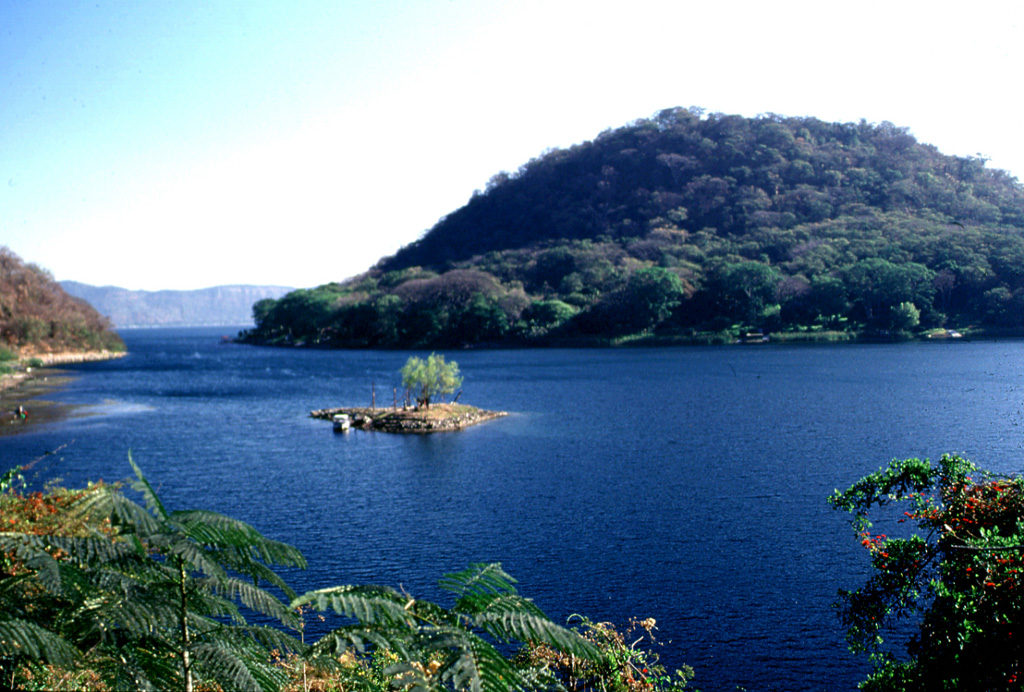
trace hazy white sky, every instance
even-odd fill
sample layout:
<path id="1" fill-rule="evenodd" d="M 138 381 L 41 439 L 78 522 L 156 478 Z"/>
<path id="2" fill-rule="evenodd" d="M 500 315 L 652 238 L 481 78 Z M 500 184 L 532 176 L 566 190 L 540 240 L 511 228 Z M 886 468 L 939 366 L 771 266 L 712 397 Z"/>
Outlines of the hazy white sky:
<path id="1" fill-rule="evenodd" d="M 638 0 L 336 0 L 332 1 L 198 0 L 0 0 L 0 244 L 64 279 L 141 289 L 197 288 L 230 283 L 312 286 L 353 276 L 416 238 L 501 170 L 513 170 L 550 147 L 565 147 L 671 106 L 690 106 L 750 116 L 768 112 L 836 121 L 891 121 L 946 153 L 990 157 L 990 165 L 1024 177 L 1020 71 L 1024 63 L 1023 3 L 845 2 Z"/>

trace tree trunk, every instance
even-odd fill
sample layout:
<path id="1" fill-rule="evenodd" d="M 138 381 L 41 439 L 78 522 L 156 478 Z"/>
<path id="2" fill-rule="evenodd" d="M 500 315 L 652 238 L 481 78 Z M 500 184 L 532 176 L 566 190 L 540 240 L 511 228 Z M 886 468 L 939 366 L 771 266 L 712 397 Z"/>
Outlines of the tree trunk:
<path id="1" fill-rule="evenodd" d="M 179 580 L 181 647 L 182 670 L 185 685 L 184 692 L 193 692 L 192 665 L 190 654 L 190 636 L 187 621 L 186 573 L 183 561 L 179 559 L 178 563 L 179 571 Z"/>

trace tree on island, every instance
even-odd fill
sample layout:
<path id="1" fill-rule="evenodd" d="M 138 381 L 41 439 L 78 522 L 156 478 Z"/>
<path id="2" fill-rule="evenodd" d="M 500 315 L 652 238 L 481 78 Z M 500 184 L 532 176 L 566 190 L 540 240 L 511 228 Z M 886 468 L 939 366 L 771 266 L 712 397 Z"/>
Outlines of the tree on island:
<path id="1" fill-rule="evenodd" d="M 429 408 L 431 400 L 454 392 L 461 384 L 463 380 L 459 372 L 458 364 L 454 361 L 446 363 L 443 356 L 433 353 L 426 360 L 416 357 L 410 357 L 401 371 L 403 387 L 414 393 L 418 406 Z"/>

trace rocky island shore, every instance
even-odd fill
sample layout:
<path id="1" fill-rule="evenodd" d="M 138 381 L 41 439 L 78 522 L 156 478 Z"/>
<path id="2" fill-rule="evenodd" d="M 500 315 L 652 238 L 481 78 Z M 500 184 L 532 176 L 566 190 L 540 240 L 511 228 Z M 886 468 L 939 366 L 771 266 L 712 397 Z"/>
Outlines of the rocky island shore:
<path id="1" fill-rule="evenodd" d="M 344 414 L 350 417 L 352 426 L 367 430 L 397 433 L 429 433 L 461 430 L 469 426 L 506 416 L 507 412 L 482 410 L 472 406 L 459 404 L 435 404 L 427 408 L 386 408 L 348 407 L 328 408 L 311 411 L 310 416 L 317 419 L 332 420 L 336 414 Z"/>

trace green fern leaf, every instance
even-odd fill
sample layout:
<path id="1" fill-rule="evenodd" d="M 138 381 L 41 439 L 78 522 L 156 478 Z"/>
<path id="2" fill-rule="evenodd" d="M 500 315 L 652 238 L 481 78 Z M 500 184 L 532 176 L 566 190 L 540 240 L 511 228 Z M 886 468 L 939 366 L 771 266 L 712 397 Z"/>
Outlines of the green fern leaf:
<path id="1" fill-rule="evenodd" d="M 30 621 L 20 619 L 2 618 L 0 622 L 0 658 L 17 658 L 26 657 L 37 660 L 41 660 L 58 665 L 71 665 L 79 655 L 77 650 L 67 641 L 58 635 Z"/>
<path id="2" fill-rule="evenodd" d="M 578 634 L 553 622 L 545 616 L 540 616 L 530 613 L 514 611 L 494 611 L 477 615 L 474 621 L 476 625 L 500 641 L 541 642 L 549 644 L 564 652 L 583 658 L 595 660 L 600 657 L 600 651 L 592 644 Z"/>
<path id="3" fill-rule="evenodd" d="M 230 642 L 230 646 L 224 646 L 222 641 L 218 645 L 200 644 L 195 649 L 195 658 L 198 677 L 215 680 L 222 688 L 232 690 L 263 690 L 267 692 L 275 692 L 288 681 L 286 673 L 273 665 L 266 659 L 266 652 L 249 639 L 239 638 Z"/>
<path id="4" fill-rule="evenodd" d="M 389 587 L 377 586 L 339 586 L 307 592 L 291 602 L 290 607 L 294 609 L 307 605 L 321 611 L 330 609 L 339 614 L 357 619 L 365 624 L 379 624 L 387 626 L 404 625 L 411 626 L 411 618 L 405 607 L 410 600 Z"/>
<path id="5" fill-rule="evenodd" d="M 132 487 L 143 495 L 147 509 L 160 521 L 165 523 L 168 519 L 168 514 L 162 503 L 154 490 L 129 452 L 128 457 L 129 462 L 136 476 L 137 480 L 132 483 Z"/>
<path id="6" fill-rule="evenodd" d="M 228 600 L 240 600 L 244 606 L 254 611 L 274 618 L 293 629 L 298 629 L 301 623 L 297 613 L 271 594 L 245 581 L 237 579 L 206 579 L 196 582 L 210 592 Z"/>
<path id="7" fill-rule="evenodd" d="M 157 530 L 160 524 L 146 509 L 123 495 L 116 486 L 101 485 L 90 489 L 75 501 L 70 508 L 76 518 L 86 519 L 90 517 L 109 518 L 115 527 L 128 529 L 135 534 L 147 535 Z"/>
<path id="8" fill-rule="evenodd" d="M 475 563 L 462 571 L 446 575 L 438 582 L 441 588 L 454 593 L 458 596 L 509 593 L 515 593 L 515 580 L 501 568 L 500 563 Z"/>
<path id="9" fill-rule="evenodd" d="M 322 637 L 311 647 L 310 654 L 313 659 L 326 656 L 340 656 L 351 647 L 362 654 L 372 648 L 393 651 L 401 658 L 407 658 L 411 656 L 408 646 L 410 634 L 409 629 L 404 627 L 390 628 L 376 626 L 351 625 L 337 628 Z"/>

